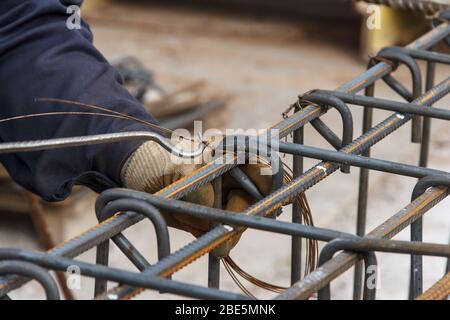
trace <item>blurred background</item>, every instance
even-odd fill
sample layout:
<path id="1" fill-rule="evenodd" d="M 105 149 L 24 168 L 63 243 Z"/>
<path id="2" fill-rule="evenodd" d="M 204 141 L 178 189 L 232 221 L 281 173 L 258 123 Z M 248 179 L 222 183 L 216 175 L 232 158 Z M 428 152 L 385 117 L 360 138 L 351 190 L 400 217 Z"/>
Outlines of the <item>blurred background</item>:
<path id="1" fill-rule="evenodd" d="M 334 89 L 364 71 L 369 57 L 385 46 L 406 44 L 430 28 L 427 20 L 414 14 L 382 8 L 382 29 L 369 31 L 365 26 L 367 16 L 365 4 L 344 0 L 262 0 L 172 1 L 89 0 L 82 9 L 82 15 L 91 25 L 96 46 L 122 73 L 130 89 L 150 112 L 159 118 L 164 126 L 172 128 L 189 127 L 194 120 L 203 120 L 203 129 L 214 128 L 265 129 L 279 121 L 282 113 L 302 93 L 315 88 Z M 55 204 L 45 203 L 20 188 L 3 171 L 0 184 L 0 246 L 44 250 L 76 235 L 96 223 L 93 205 L 96 194 L 78 187 L 66 202 Z M 333 228 L 348 232 L 355 233 L 358 169 L 354 168 L 349 176 L 338 172 L 306 192 L 316 226 Z M 290 279 L 290 238 L 256 231 L 247 231 L 231 255 L 246 271 L 262 279 L 288 287 Z M 408 203 L 415 180 L 381 173 L 371 173 L 367 231 L 369 231 Z M 392 299 L 406 299 L 410 257 L 380 253 L 379 262 L 381 266 L 379 298 Z M 415 164 L 418 160 L 418 146 L 409 143 L 410 126 L 406 125 L 373 148 L 374 157 Z M 450 127 L 443 122 L 433 120 L 430 167 L 450 171 Z M 450 224 L 450 203 L 444 201 L 426 215 L 424 241 L 448 243 Z M 151 225 L 144 221 L 124 232 L 152 263 L 156 261 L 155 236 Z M 207 281 L 207 261 L 205 257 L 176 274 L 173 278 L 205 285 Z M 437 258 L 425 258 L 425 288 L 442 276 L 445 260 Z M 352 270 L 332 283 L 333 298 L 347 299 L 352 297 Z M 11 294 L 12 298 L 43 298 L 43 293 L 37 284 L 31 283 Z M 305 144 L 329 148 L 326 142 L 308 125 L 305 130 Z M 110 264 L 118 268 L 135 269 L 113 245 Z M 173 251 L 191 241 L 193 236 L 171 229 Z M 92 298 L 93 281 L 82 279 L 82 289 L 70 292 L 77 298 Z M 340 119 L 333 110 L 322 118 L 340 136 Z M 222 269 L 221 287 L 236 292 L 240 290 Z M 147 291 L 137 298 L 174 299 L 179 297 Z M 396 99 L 396 95 L 381 83 L 377 88 L 377 96 Z M 355 136 L 361 133 L 362 110 L 354 109 Z M 248 288 L 259 298 L 271 298 L 273 294 L 248 284 Z M 405 83 L 410 83 L 409 73 L 401 68 L 394 74 Z M 450 68 L 439 66 L 436 81 L 447 78 Z M 94 262 L 95 251 L 91 250 L 81 256 L 83 260 Z M 388 113 L 375 111 L 375 122 L 383 120 Z M 290 211 L 288 207 L 281 219 L 290 221 Z M 396 239 L 408 239 L 409 232 L 405 230 Z M 318 161 L 305 159 L 305 169 Z M 436 104 L 442 107 L 448 106 L 450 101 L 446 99 Z"/>

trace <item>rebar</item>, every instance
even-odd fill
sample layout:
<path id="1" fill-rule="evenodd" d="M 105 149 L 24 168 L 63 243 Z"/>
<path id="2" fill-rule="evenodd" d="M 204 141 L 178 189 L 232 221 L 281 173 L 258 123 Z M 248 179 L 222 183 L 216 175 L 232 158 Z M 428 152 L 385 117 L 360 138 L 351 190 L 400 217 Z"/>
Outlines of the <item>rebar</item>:
<path id="1" fill-rule="evenodd" d="M 29 152 L 56 149 L 100 144 L 134 140 L 152 141 L 156 142 L 176 156 L 187 158 L 193 158 L 202 155 L 205 146 L 202 141 L 199 141 L 199 147 L 192 151 L 191 150 L 187 151 L 180 149 L 166 138 L 155 132 L 139 131 L 135 131 L 131 132 L 111 133 L 86 136 L 60 138 L 15 142 L 6 142 L 0 143 L 0 154 L 9 153 Z"/>
<path id="2" fill-rule="evenodd" d="M 291 237 L 291 287 L 280 293 L 275 299 L 307 299 L 318 292 L 320 298 L 330 298 L 329 284 L 338 276 L 364 258 L 366 268 L 357 268 L 354 297 L 359 299 L 363 290 L 363 299 L 375 299 L 377 289 L 367 287 L 368 274 L 367 267 L 376 265 L 376 252 L 389 252 L 395 254 L 408 254 L 412 256 L 411 299 L 421 293 L 421 255 L 449 257 L 450 245 L 421 243 L 423 215 L 449 194 L 449 173 L 427 167 L 431 119 L 450 120 L 449 110 L 431 106 L 450 93 L 450 77 L 434 85 L 435 70 L 441 64 L 450 64 L 449 54 L 437 52 L 437 44 L 449 38 L 450 23 L 442 21 L 429 32 L 404 48 L 397 47 L 383 50 L 364 73 L 335 90 L 314 90 L 302 95 L 293 105 L 294 113 L 268 129 L 268 136 L 246 137 L 244 144 L 235 143 L 231 149 L 249 154 L 251 139 L 257 139 L 257 146 L 278 147 L 278 152 L 293 155 L 293 180 L 283 184 L 283 174 L 275 175 L 271 193 L 264 197 L 253 182 L 239 167 L 236 153 L 227 153 L 153 195 L 126 189 L 110 189 L 99 195 L 96 202 L 96 210 L 100 223 L 79 236 L 43 253 L 25 251 L 14 249 L 0 249 L 0 262 L 13 260 L 32 265 L 41 270 L 65 271 L 70 266 L 79 266 L 81 275 L 96 279 L 95 299 L 129 299 L 145 289 L 196 298 L 219 299 L 239 299 L 248 297 L 220 289 L 219 261 L 211 253 L 215 248 L 250 228 Z M 356 235 L 334 230 L 302 224 L 302 207 L 293 199 L 340 169 L 347 173 L 350 166 L 361 167 Z M 410 203 L 366 235 L 365 230 L 367 200 L 368 169 L 420 179 Z M 422 141 L 419 166 L 378 159 L 370 157 L 370 148 L 417 116 L 425 118 L 419 132 L 416 122 L 413 141 Z M 19 152 L 120 141 L 131 139 L 156 140 L 169 150 L 174 151 L 173 145 L 155 134 L 136 132 L 48 140 L 44 141 L 0 144 L 0 153 Z M 176 251 L 171 253 L 167 227 L 158 210 L 188 215 L 210 221 L 211 230 Z M 158 261 L 151 265 L 146 259 L 122 233 L 145 218 L 149 218 L 155 226 L 157 237 Z M 242 212 L 230 212 L 222 209 L 221 178 L 228 172 L 258 202 Z M 208 287 L 172 280 L 170 276 L 208 253 Z M 301 239 L 327 242 L 316 270 L 302 277 L 301 262 Z M 210 182 L 214 183 L 216 200 L 213 209 L 179 200 L 190 192 Z M 132 272 L 108 266 L 110 239 L 114 242 L 139 271 Z M 310 122 L 338 151 L 330 150 L 304 145 L 303 129 Z M 0 279 L 0 297 L 21 286 L 30 279 L 17 268 Z M 343 138 L 339 138 L 319 119 L 331 107 L 338 108 L 343 120 Z M 383 79 L 408 102 L 400 102 L 375 97 L 374 84 Z M 391 76 L 398 62 L 407 64 L 413 79 L 413 90 L 409 90 Z M 353 126 L 351 110 L 355 107 L 364 108 L 364 122 L 362 135 L 353 140 Z M 96 247 L 97 251 L 96 265 L 74 260 L 77 255 Z M 429 294 L 421 297 L 442 298 L 447 289 L 447 275 L 430 290 L 439 294 Z M 276 217 L 287 203 L 293 203 L 292 222 L 278 221 Z M 395 112 L 377 125 L 372 125 L 372 112 L 377 109 Z M 415 59 L 427 60 L 426 92 L 422 93 L 422 78 Z M 412 241 L 389 240 L 408 226 L 413 226 Z M 303 171 L 303 157 L 322 160 L 309 170 Z M 174 149 L 178 155 L 191 157 L 204 151 L 201 147 L 191 154 Z M 293 142 L 276 141 L 293 133 Z M 119 284 L 107 292 L 106 281 Z M 364 272 L 366 280 L 362 285 L 361 277 Z M 424 1 L 410 1 L 414 6 Z M 357 94 L 364 89 L 366 96 Z M 269 285 L 279 291 L 282 287 Z M 339 250 L 345 251 L 332 257 Z M 241 275 L 247 275 L 241 268 Z"/>

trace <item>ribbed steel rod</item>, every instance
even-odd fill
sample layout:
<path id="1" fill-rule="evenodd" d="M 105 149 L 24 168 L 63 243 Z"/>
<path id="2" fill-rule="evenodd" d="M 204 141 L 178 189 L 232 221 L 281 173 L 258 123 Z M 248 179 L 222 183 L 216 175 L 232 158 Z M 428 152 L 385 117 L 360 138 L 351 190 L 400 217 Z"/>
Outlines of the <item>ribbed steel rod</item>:
<path id="1" fill-rule="evenodd" d="M 354 265 L 360 258 L 359 254 L 343 252 L 338 255 L 317 269 L 302 280 L 276 297 L 276 299 L 284 300 L 299 299 L 307 299 L 315 292 L 325 287 L 331 281 Z M 366 236 L 368 237 L 382 239 L 390 239 L 420 217 L 438 203 L 448 196 L 449 190 L 444 187 L 435 187 L 429 189 L 421 196 L 403 208 L 394 215 L 381 224 Z"/>
<path id="2" fill-rule="evenodd" d="M 411 241 L 400 241 L 396 240 L 376 239 L 367 237 L 365 238 L 354 238 L 336 239 L 327 244 L 322 250 L 319 260 L 319 265 L 323 265 L 326 261 L 330 260 L 337 251 L 344 250 L 359 253 L 371 253 L 373 256 L 375 251 L 380 252 L 395 253 L 408 254 L 425 255 L 439 257 L 450 257 L 450 245 L 446 245 L 431 243 L 427 243 Z M 319 291 L 318 299 L 330 299 L 330 283 L 328 283 L 325 288 Z M 365 296 L 367 296 L 367 292 L 376 289 L 365 287 Z M 371 293 L 375 296 L 375 291 Z M 366 268 L 368 267 L 366 263 Z"/>
<path id="3" fill-rule="evenodd" d="M 450 294 L 450 272 L 449 272 L 444 275 L 444 277 L 437 281 L 434 285 L 421 295 L 415 299 L 418 300 L 445 300 Z"/>
<path id="4" fill-rule="evenodd" d="M 53 255 L 75 256 L 93 247 L 130 226 L 142 220 L 141 216 L 130 214 L 124 214 L 107 220 L 101 224 L 87 231 L 79 237 L 67 242 L 51 251 Z M 210 181 L 235 166 L 233 158 L 228 158 L 225 164 L 221 164 L 211 163 L 196 171 L 193 175 L 184 178 L 176 182 L 170 186 L 160 191 L 158 194 L 165 197 L 174 198 L 180 198 L 192 190 Z M 348 92 L 355 93 L 368 86 L 392 71 L 392 66 L 382 62 L 362 74 L 339 88 L 338 90 Z M 280 137 L 284 136 L 323 114 L 322 108 L 310 105 L 301 110 L 291 117 L 272 127 L 280 130 Z M 450 27 L 448 23 L 443 23 L 409 45 L 408 48 L 419 49 L 425 49 L 435 44 L 440 41 L 448 35 L 450 31 Z M 4 293 L 23 282 L 17 281 L 17 277 L 12 277 L 16 281 L 6 282 L 4 278 L 0 282 L 0 294 Z"/>
<path id="5" fill-rule="evenodd" d="M 140 273 L 78 261 L 56 256 L 52 256 L 47 253 L 29 251 L 18 249 L 0 249 L 0 260 L 15 260 L 22 261 L 50 269 L 60 271 L 66 271 L 71 267 L 76 266 L 79 268 L 81 275 L 106 280 L 122 283 L 128 283 L 134 285 L 140 286 L 144 285 L 148 288 L 195 298 L 206 299 L 250 299 L 246 296 L 204 287 L 196 285 L 183 283 L 178 281 L 146 276 Z M 114 297 L 109 298 L 114 299 Z"/>
<path id="6" fill-rule="evenodd" d="M 168 276 L 199 258 L 222 243 L 236 235 L 236 231 L 230 227 L 222 226 L 216 228 L 175 253 L 168 259 L 163 259 L 151 268 L 143 272 L 151 275 Z M 338 169 L 339 165 L 328 162 L 322 162 L 317 165 L 298 178 L 274 192 L 245 211 L 244 214 L 249 215 L 265 215 L 269 214 L 287 200 L 299 193 L 308 189 Z M 406 115 L 394 114 L 383 121 L 365 134 L 364 134 L 342 149 L 341 152 L 357 154 L 362 152 L 368 147 L 372 146 L 399 128 L 411 119 L 411 115 Z M 421 104 L 427 104 L 436 102 L 450 92 L 450 76 L 428 92 L 424 94 L 414 101 L 414 103 Z M 119 286 L 110 291 L 121 297 L 126 298 L 132 297 L 142 290 L 126 286 Z"/>
<path id="7" fill-rule="evenodd" d="M 293 236 L 291 240 L 291 284 L 293 284 L 301 279 L 302 267 L 302 238 Z M 298 201 L 294 201 L 292 205 L 292 223 L 297 224 L 301 224 L 303 219 L 303 209 Z M 303 173 L 304 167 L 304 160 L 302 156 L 294 155 L 293 158 L 293 178 L 297 178 Z M 300 144 L 304 144 L 304 129 L 303 127 L 293 132 L 293 143 Z"/>
<path id="8" fill-rule="evenodd" d="M 374 170 L 407 176 L 411 177 L 420 178 L 430 175 L 446 174 L 446 172 L 444 171 L 411 165 L 373 158 L 356 155 L 352 155 L 341 152 L 314 147 L 284 142 L 280 142 L 279 147 L 279 151 L 285 153 L 300 155 L 305 157 L 351 165 Z"/>
<path id="9" fill-rule="evenodd" d="M 418 115 L 422 115 L 428 117 L 444 120 L 450 120 L 450 110 L 443 109 L 437 108 L 425 108 L 422 106 L 412 103 L 407 103 L 394 101 L 385 99 L 375 98 L 360 95 L 350 94 L 345 93 L 326 90 L 320 90 L 314 94 L 320 95 L 322 92 L 328 94 L 332 94 L 353 106 L 362 106 L 375 108 L 384 110 L 395 111 L 402 113 L 406 113 Z"/>
<path id="10" fill-rule="evenodd" d="M 168 268 L 161 267 L 161 273 L 170 274 L 183 267 L 233 236 L 232 231 L 224 227 L 218 227 L 203 237 L 196 240 L 199 242 L 204 240 L 206 247 L 196 244 L 175 257 Z M 340 90 L 344 91 L 353 92 L 358 91 L 384 75 L 388 74 L 392 70 L 391 66 L 383 62 L 376 65 L 354 80 L 341 87 Z M 366 136 L 368 145 L 361 148 L 360 140 L 356 139 L 354 144 L 355 150 L 361 152 L 369 146 L 376 143 L 390 133 L 408 121 L 411 117 L 393 115 L 380 124 L 378 129 L 383 129 L 387 126 L 387 130 L 381 130 L 379 136 L 373 136 L 368 133 Z M 450 27 L 447 23 L 443 23 L 431 31 L 425 39 L 415 41 L 408 47 L 413 48 L 423 48 L 432 45 L 441 40 L 450 32 Z M 302 190 L 298 190 L 298 192 L 303 191 L 322 179 L 328 175 L 328 168 L 332 173 L 339 167 L 329 163 L 327 164 L 323 163 L 308 171 L 304 176 L 308 177 L 311 182 Z M 420 104 L 432 103 L 448 93 L 449 87 L 449 78 L 426 95 L 414 102 Z M 139 289 L 135 290 L 125 287 L 122 289 L 113 289 L 116 293 L 120 292 L 122 297 L 131 297 L 138 293 Z M 265 203 L 270 203 L 267 207 L 263 206 L 259 212 L 264 213 L 273 209 L 273 203 L 269 201 Z M 311 105 L 304 108 L 299 112 L 308 112 L 312 109 L 321 107 Z M 288 192 L 284 196 L 291 197 L 293 192 Z M 284 187 L 274 194 L 283 193 Z M 381 72 L 373 74 L 374 70 Z M 294 182 L 299 183 L 297 178 Z M 159 268 L 152 268 L 153 271 Z M 247 214 L 252 214 L 251 210 Z M 164 262 L 159 266 L 164 266 Z"/>
<path id="11" fill-rule="evenodd" d="M 242 213 L 228 211 L 221 209 L 208 207 L 173 199 L 168 199 L 147 193 L 126 189 L 115 188 L 106 191 L 99 196 L 99 200 L 102 206 L 114 201 L 121 200 L 132 199 L 144 201 L 162 210 L 175 213 L 184 214 L 203 219 L 230 225 L 236 227 L 245 227 L 265 231 L 283 234 L 305 238 L 315 239 L 321 241 L 329 241 L 341 237 L 354 237 L 354 235 L 339 231 L 300 224 L 293 224 L 288 222 L 262 217 L 249 216 Z"/>
<path id="12" fill-rule="evenodd" d="M 208 287 L 213 288 L 220 289 L 220 260 L 213 253 L 209 253 L 208 258 Z M 213 206 L 217 209 L 222 209 L 222 192 L 223 187 L 222 182 L 222 177 L 218 177 L 213 181 L 214 193 L 214 201 Z M 210 228 L 216 227 L 216 222 L 210 223 Z M 233 169 L 237 169 L 237 167 Z"/>
<path id="13" fill-rule="evenodd" d="M 356 227 L 356 235 L 363 237 L 366 232 L 367 208 L 368 204 L 369 180 L 369 170 L 361 167 L 358 182 L 358 195 L 357 204 Z M 362 293 L 363 265 L 360 260 L 355 266 L 354 272 L 353 295 L 353 300 L 360 300 Z M 369 107 L 365 107 L 363 111 L 362 128 L 362 132 L 365 133 L 369 131 L 372 127 L 373 121 L 373 109 Z M 375 84 L 370 85 L 372 86 L 367 87 L 364 91 L 365 96 L 374 97 L 375 93 Z M 365 149 L 361 155 L 366 157 L 370 157 L 370 148 Z"/>
<path id="14" fill-rule="evenodd" d="M 166 138 L 154 132 L 146 131 L 134 131 L 132 132 L 110 133 L 75 137 L 71 137 L 50 139 L 18 142 L 10 142 L 0 143 L 0 154 L 11 153 L 27 152 L 56 149 L 72 147 L 76 147 L 99 144 L 110 143 L 134 140 L 143 140 L 154 141 L 173 154 L 180 157 L 189 158 L 194 158 L 201 155 L 204 150 L 203 142 L 200 142 L 200 147 L 193 151 L 185 151 L 178 148 Z"/>
<path id="15" fill-rule="evenodd" d="M 450 64 L 450 55 L 436 52 L 432 51 L 422 50 L 412 49 L 402 48 L 402 50 L 412 57 L 416 59 L 425 60 L 430 62 L 446 64 Z"/>

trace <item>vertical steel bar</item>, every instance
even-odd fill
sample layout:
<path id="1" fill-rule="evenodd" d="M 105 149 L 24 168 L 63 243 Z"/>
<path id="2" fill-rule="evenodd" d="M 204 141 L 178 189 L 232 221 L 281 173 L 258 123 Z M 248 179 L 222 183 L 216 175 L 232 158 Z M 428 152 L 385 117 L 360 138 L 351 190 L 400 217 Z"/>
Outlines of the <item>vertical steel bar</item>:
<path id="1" fill-rule="evenodd" d="M 339 254 L 290 288 L 286 290 L 276 297 L 277 300 L 307 299 L 315 292 L 323 288 L 332 280 L 353 266 L 361 258 L 360 254 L 343 252 Z M 368 236 L 375 238 L 389 239 L 397 234 L 415 220 L 433 207 L 447 196 L 449 192 L 447 188 L 441 187 L 433 187 L 428 190 L 422 195 L 399 211 L 397 213 L 375 228 Z"/>
<path id="2" fill-rule="evenodd" d="M 213 288 L 219 289 L 220 285 L 220 260 L 213 253 L 209 253 L 208 258 L 208 287 Z M 214 191 L 214 207 L 220 209 L 222 208 L 222 177 L 218 177 L 213 181 Z M 211 225 L 211 228 L 213 228 L 217 225 Z"/>
<path id="3" fill-rule="evenodd" d="M 97 250 L 96 255 L 96 263 L 97 265 L 101 265 L 108 266 L 109 260 L 109 256 L 110 240 L 106 240 L 98 245 L 96 249 Z M 99 295 L 107 291 L 107 281 L 102 279 L 95 279 L 94 292 L 94 298 Z"/>
<path id="4" fill-rule="evenodd" d="M 302 238 L 293 236 L 291 240 L 291 284 L 295 283 L 301 279 L 302 265 Z M 303 157 L 294 155 L 293 158 L 293 175 L 294 179 L 300 176 L 303 172 Z M 297 201 L 294 201 L 292 208 L 292 222 L 302 224 L 302 209 L 300 205 Z M 304 131 L 303 127 L 302 127 L 293 133 L 293 142 L 297 144 L 304 144 Z"/>
<path id="5" fill-rule="evenodd" d="M 356 234 L 359 236 L 364 236 L 366 231 L 366 222 L 368 199 L 369 170 L 365 168 L 360 168 L 358 198 L 357 211 Z M 360 300 L 362 295 L 363 267 L 363 261 L 358 261 L 355 266 L 353 299 Z M 365 106 L 364 110 L 362 128 L 363 134 L 371 129 L 373 121 L 373 109 Z M 375 93 L 375 85 L 373 84 L 365 90 L 365 96 L 373 97 Z M 370 148 L 367 148 L 362 154 L 362 156 L 370 157 Z"/>
<path id="6" fill-rule="evenodd" d="M 409 299 L 414 299 L 423 293 L 423 260 L 422 256 L 416 255 L 411 255 L 410 287 L 409 290 Z M 420 152 L 419 165 L 423 167 L 427 167 L 430 141 L 431 125 L 431 117 L 423 117 L 422 141 L 420 147 Z M 434 86 L 436 63 L 427 60 L 426 75 L 426 92 Z M 411 241 L 422 241 L 423 225 L 423 218 L 419 218 L 418 220 L 411 224 Z M 434 51 L 436 46 L 432 46 L 429 50 Z"/>
<path id="7" fill-rule="evenodd" d="M 125 215 L 115 216 L 100 224 L 88 230 L 83 234 L 53 249 L 51 253 L 56 255 L 75 256 L 97 245 L 128 227 L 142 220 L 144 218 L 137 215 L 131 214 L 123 214 Z M 179 198 L 193 189 L 207 182 L 212 180 L 218 175 L 228 170 L 234 166 L 231 161 L 223 165 L 210 164 L 204 167 L 191 176 L 185 178 L 157 193 L 161 196 L 169 198 Z M 387 63 L 380 63 L 338 88 L 339 91 L 355 93 L 360 91 L 375 81 L 388 74 L 393 70 Z M 304 108 L 297 116 L 277 124 L 275 128 L 279 127 L 281 136 L 299 127 L 312 119 L 319 117 L 324 112 L 318 107 L 310 105 Z M 450 24 L 445 22 L 434 28 L 434 29 L 407 46 L 407 48 L 414 49 L 425 49 L 439 42 L 444 38 L 448 36 L 450 29 Z M 6 277 L 0 279 L 0 294 L 5 290 L 23 284 L 25 280 L 19 277 Z M 225 237 L 219 239 L 220 233 L 211 231 L 208 239 L 213 241 L 217 235 L 217 242 L 225 241 Z"/>
<path id="8" fill-rule="evenodd" d="M 427 167 L 428 162 L 429 148 L 430 143 L 431 123 L 431 117 L 424 117 L 423 123 L 422 138 L 422 142 L 420 152 L 420 156 L 419 165 L 423 167 Z M 427 91 L 431 89 L 434 85 L 435 81 L 435 77 L 436 63 L 431 61 L 427 61 L 426 78 L 426 86 L 425 90 Z M 433 46 L 429 51 L 434 51 L 436 46 Z"/>
<path id="9" fill-rule="evenodd" d="M 144 270 L 145 273 L 158 275 L 163 277 L 172 274 L 231 238 L 241 231 L 236 231 L 232 228 L 224 226 L 218 226 L 212 230 L 178 251 L 169 258 L 163 259 L 150 269 Z M 339 165 L 328 162 L 320 162 L 298 178 L 290 182 L 244 211 L 243 214 L 255 216 L 269 214 L 280 204 L 287 199 L 295 195 L 305 191 L 320 181 L 324 179 L 339 169 Z M 408 114 L 403 115 L 396 113 L 390 116 L 369 131 L 365 134 L 357 138 L 350 144 L 340 150 L 345 153 L 352 154 L 358 154 L 364 151 L 368 146 L 372 146 L 377 143 L 409 121 L 412 117 Z M 437 101 L 441 99 L 450 92 L 450 76 L 413 102 L 424 105 Z M 120 286 L 110 290 L 115 294 L 129 299 L 143 290 L 140 288 L 133 288 L 129 286 Z"/>
<path id="10" fill-rule="evenodd" d="M 447 259 L 446 268 L 446 273 L 449 273 L 450 271 L 450 259 Z M 450 241 L 449 239 L 449 243 L 450 245 Z"/>

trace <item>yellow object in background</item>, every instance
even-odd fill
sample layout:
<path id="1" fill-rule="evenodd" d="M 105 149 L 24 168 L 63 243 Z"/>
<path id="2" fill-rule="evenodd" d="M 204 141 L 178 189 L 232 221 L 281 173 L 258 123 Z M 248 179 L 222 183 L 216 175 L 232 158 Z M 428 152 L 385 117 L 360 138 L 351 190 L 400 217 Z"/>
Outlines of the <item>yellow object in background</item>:
<path id="1" fill-rule="evenodd" d="M 400 45 L 404 45 L 410 42 L 429 28 L 429 22 L 424 18 L 423 14 L 419 14 L 408 11 L 403 11 L 394 9 L 384 6 L 378 6 L 380 10 L 379 15 L 380 20 L 378 24 L 380 28 L 375 28 L 369 29 L 367 25 L 367 19 L 370 19 L 372 12 L 369 13 L 367 9 L 367 5 L 363 6 L 357 8 L 362 13 L 363 17 L 361 35 L 361 52 L 364 57 L 375 55 L 378 51 L 387 46 Z"/>
<path id="2" fill-rule="evenodd" d="M 101 6 L 110 1 L 111 0 L 91 0 L 89 1 L 84 1 L 83 3 L 82 10 L 82 14 L 84 13 L 88 13 L 95 8 L 97 8 L 100 6 Z"/>

